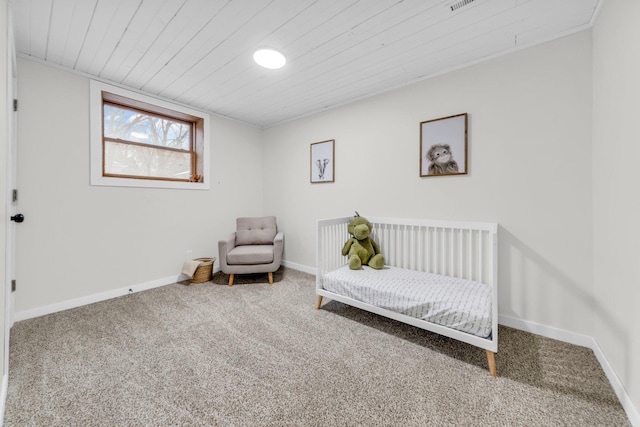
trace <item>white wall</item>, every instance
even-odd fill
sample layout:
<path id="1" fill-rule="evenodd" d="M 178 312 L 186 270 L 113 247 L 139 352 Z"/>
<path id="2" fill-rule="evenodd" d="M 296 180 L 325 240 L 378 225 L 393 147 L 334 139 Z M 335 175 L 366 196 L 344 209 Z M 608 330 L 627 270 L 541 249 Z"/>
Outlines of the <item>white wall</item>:
<path id="1" fill-rule="evenodd" d="M 640 57 L 637 52 L 640 41 L 640 2 L 628 0 L 606 1 L 593 31 L 594 120 L 593 128 L 594 210 L 594 273 L 596 308 L 595 339 L 627 391 L 635 407 L 640 410 L 640 314 L 640 200 L 639 196 L 640 180 L 636 169 L 640 153 L 638 122 L 640 115 Z"/>
<path id="2" fill-rule="evenodd" d="M 188 249 L 194 257 L 217 256 L 217 241 L 235 229 L 235 217 L 245 215 L 261 215 L 263 160 L 260 129 L 216 117 L 212 118 L 211 168 L 213 177 L 210 191 L 98 187 L 89 186 L 89 80 L 85 77 L 21 58 L 18 65 L 20 105 L 19 121 L 18 176 L 21 209 L 26 219 L 19 228 L 17 246 L 17 277 L 19 285 L 15 302 L 18 313 L 131 286 L 178 276 Z"/>
<path id="3" fill-rule="evenodd" d="M 351 215 L 356 209 L 361 215 L 418 218 L 493 221 L 500 223 L 500 314 L 591 336 L 594 302 L 592 277 L 591 118 L 591 38 L 589 30 L 564 38 L 435 78 L 340 108 L 265 130 L 265 210 L 277 215 L 286 235 L 286 258 L 288 262 L 308 266 L 315 265 L 315 221 L 319 218 Z M 419 178 L 419 122 L 465 112 L 469 113 L 469 176 Z M 336 140 L 335 183 L 309 184 L 309 144 L 329 139 Z"/>

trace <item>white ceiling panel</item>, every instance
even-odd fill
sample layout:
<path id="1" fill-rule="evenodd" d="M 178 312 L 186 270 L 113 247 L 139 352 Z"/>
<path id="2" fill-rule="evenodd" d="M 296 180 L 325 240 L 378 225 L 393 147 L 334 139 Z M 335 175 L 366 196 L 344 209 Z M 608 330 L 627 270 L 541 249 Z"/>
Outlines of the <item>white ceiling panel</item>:
<path id="1" fill-rule="evenodd" d="M 49 44 L 54 47 L 57 46 L 65 46 L 69 37 L 69 33 L 71 28 L 69 25 L 69 17 L 73 17 L 74 7 L 74 2 L 68 1 L 59 3 L 58 7 L 52 9 L 51 12 L 48 33 L 49 33 L 47 43 L 46 60 L 59 64 L 62 62 L 62 58 L 64 54 L 64 49 L 58 49 L 56 48 L 48 49 Z"/>
<path id="2" fill-rule="evenodd" d="M 94 9 L 88 29 L 83 38 L 83 42 L 82 47 L 76 60 L 75 68 L 92 75 L 98 75 L 103 65 L 111 55 L 120 38 L 121 38 L 134 12 L 140 4 L 140 0 L 134 1 L 120 0 L 118 1 L 98 1 Z M 52 45 L 51 50 L 55 49 Z M 53 5 L 56 6 L 55 0 Z"/>
<path id="3" fill-rule="evenodd" d="M 395 88 L 457 68 L 588 28 L 592 24 L 601 0 L 173 0 L 11 0 L 17 50 L 23 56 L 47 62 L 193 107 L 262 127 L 267 127 Z M 281 70 L 264 70 L 252 61 L 252 52 L 262 47 L 276 48 L 287 56 L 287 65 Z"/>
<path id="4" fill-rule="evenodd" d="M 117 82 L 139 89 L 144 87 L 154 76 L 162 71 L 180 51 L 184 49 L 203 29 L 209 23 L 215 20 L 228 2 L 201 0 L 182 0 L 178 2 L 170 0 L 165 3 L 180 3 L 181 7 L 176 10 L 174 14 L 164 25 L 160 30 L 155 32 L 156 36 L 149 47 L 138 60 L 134 67 Z M 199 59 L 201 52 L 194 56 L 194 61 Z M 109 79 L 105 74 L 103 77 Z"/>
<path id="5" fill-rule="evenodd" d="M 101 69 L 100 76 L 107 76 L 111 79 L 118 82 L 122 81 L 150 48 L 176 13 L 181 7 L 183 3 L 171 1 L 163 1 L 154 3 L 142 2 L 124 32 L 112 54 Z"/>
<path id="6" fill-rule="evenodd" d="M 92 21 L 92 17 L 96 9 L 97 0 L 88 0 L 83 2 L 79 2 L 75 0 L 67 0 L 63 3 L 73 5 L 73 10 L 69 16 L 60 11 L 55 12 L 56 16 L 54 30 L 60 34 L 66 34 L 63 48 L 58 42 L 50 41 L 46 60 L 67 68 L 74 68 L 84 43 L 87 32 Z M 62 0 L 56 0 L 56 6 L 62 4 Z M 56 36 L 61 40 L 60 35 Z"/>
<path id="7" fill-rule="evenodd" d="M 35 57 L 42 58 L 46 57 L 47 46 L 49 38 L 50 22 L 52 11 L 52 0 L 29 2 L 25 5 L 30 10 L 26 13 L 19 14 L 26 20 L 25 24 L 28 28 L 27 40 L 30 51 Z M 22 23 L 14 23 L 14 27 L 20 27 Z M 16 44 L 19 45 L 20 40 L 16 38 Z M 18 36 L 22 35 L 19 32 Z"/>

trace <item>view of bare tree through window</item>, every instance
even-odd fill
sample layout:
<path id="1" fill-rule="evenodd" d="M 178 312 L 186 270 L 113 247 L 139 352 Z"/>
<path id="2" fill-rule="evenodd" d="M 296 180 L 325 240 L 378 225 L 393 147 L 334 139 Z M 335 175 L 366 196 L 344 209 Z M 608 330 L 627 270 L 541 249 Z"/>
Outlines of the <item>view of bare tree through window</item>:
<path id="1" fill-rule="evenodd" d="M 104 173 L 111 175 L 189 180 L 192 175 L 192 123 L 167 118 L 105 102 L 103 107 L 104 145 Z"/>

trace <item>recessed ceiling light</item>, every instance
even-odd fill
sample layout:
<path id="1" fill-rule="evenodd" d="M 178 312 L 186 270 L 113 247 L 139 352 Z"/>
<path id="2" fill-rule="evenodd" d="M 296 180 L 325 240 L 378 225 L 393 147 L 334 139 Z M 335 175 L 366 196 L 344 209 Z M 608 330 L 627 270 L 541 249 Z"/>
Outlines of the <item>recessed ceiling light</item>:
<path id="1" fill-rule="evenodd" d="M 286 59 L 283 54 L 275 50 L 271 49 L 262 49 L 255 51 L 253 57 L 255 62 L 261 66 L 270 69 L 278 69 L 283 67 L 286 63 Z"/>

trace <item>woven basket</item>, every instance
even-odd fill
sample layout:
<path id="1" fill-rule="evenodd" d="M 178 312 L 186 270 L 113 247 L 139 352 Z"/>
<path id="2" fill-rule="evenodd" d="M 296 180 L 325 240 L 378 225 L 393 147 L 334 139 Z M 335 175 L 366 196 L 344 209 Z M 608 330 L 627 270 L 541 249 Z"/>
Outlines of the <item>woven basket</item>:
<path id="1" fill-rule="evenodd" d="M 196 258 L 195 261 L 201 261 L 203 262 L 199 265 L 189 283 L 203 283 L 211 280 L 212 272 L 214 263 L 216 258 Z"/>

